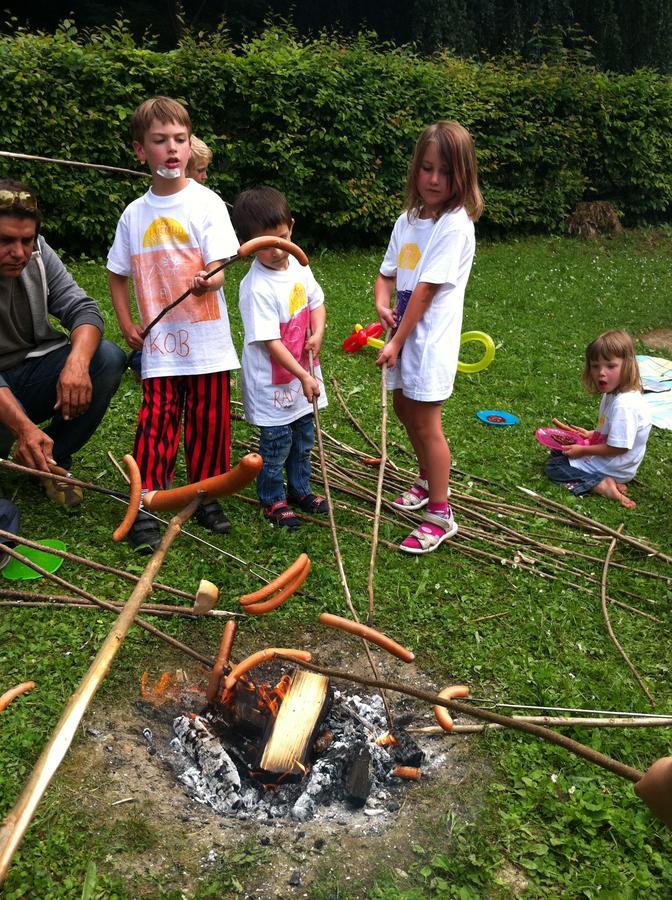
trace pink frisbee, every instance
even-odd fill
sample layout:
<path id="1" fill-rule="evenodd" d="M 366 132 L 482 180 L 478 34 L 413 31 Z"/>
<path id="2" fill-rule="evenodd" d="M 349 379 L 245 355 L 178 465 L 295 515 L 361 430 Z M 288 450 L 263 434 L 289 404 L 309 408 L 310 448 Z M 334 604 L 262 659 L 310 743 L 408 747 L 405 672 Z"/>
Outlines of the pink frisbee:
<path id="1" fill-rule="evenodd" d="M 566 447 L 572 444 L 586 445 L 590 443 L 588 439 L 584 438 L 575 432 L 552 427 L 543 427 L 535 430 L 535 438 L 541 444 L 551 449 L 561 451 Z"/>

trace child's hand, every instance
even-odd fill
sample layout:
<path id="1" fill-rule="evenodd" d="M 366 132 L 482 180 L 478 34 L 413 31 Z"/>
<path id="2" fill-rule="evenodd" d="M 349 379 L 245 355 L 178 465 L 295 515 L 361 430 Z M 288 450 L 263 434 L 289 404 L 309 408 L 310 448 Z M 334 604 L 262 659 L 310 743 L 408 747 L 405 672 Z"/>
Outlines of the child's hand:
<path id="1" fill-rule="evenodd" d="M 551 420 L 554 425 L 562 430 L 574 432 L 585 438 L 589 438 L 593 433 L 592 431 L 573 425 L 568 425 L 556 418 Z"/>
<path id="2" fill-rule="evenodd" d="M 312 352 L 315 357 L 319 355 L 323 338 L 323 335 L 313 334 L 305 341 L 304 348 L 306 352 Z"/>
<path id="3" fill-rule="evenodd" d="M 196 296 L 201 296 L 211 290 L 212 285 L 209 280 L 205 279 L 208 274 L 206 270 L 201 270 L 190 280 L 189 287 L 192 293 Z"/>
<path id="4" fill-rule="evenodd" d="M 570 459 L 577 459 L 586 455 L 586 446 L 579 444 L 569 444 L 561 450 L 562 454 Z"/>
<path id="5" fill-rule="evenodd" d="M 392 309 L 388 306 L 380 306 L 376 305 L 376 310 L 380 322 L 385 330 L 388 330 L 396 327 L 396 310 Z"/>
<path id="6" fill-rule="evenodd" d="M 386 363 L 388 368 L 393 368 L 396 363 L 400 350 L 394 338 L 393 338 L 382 348 L 376 360 L 376 365 L 380 366 Z"/>
<path id="7" fill-rule="evenodd" d="M 307 401 L 312 403 L 313 399 L 318 397 L 320 393 L 319 385 L 316 379 L 307 372 L 301 379 L 302 388 Z"/>
<path id="8" fill-rule="evenodd" d="M 128 326 L 122 327 L 122 333 L 126 342 L 131 349 L 138 351 L 142 350 L 144 341 L 142 337 L 142 330 L 140 326 L 133 322 L 131 322 Z"/>

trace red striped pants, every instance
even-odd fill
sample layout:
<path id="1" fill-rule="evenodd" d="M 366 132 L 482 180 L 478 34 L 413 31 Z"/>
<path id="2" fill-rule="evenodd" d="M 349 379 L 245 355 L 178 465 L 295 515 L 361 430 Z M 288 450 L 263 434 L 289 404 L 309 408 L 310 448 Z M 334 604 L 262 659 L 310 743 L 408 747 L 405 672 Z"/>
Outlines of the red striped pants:
<path id="1" fill-rule="evenodd" d="M 230 464 L 230 379 L 228 371 L 205 374 L 149 378 L 142 381 L 143 399 L 139 413 L 134 448 L 134 456 L 141 472 L 143 488 L 151 490 L 168 488 L 172 482 L 179 445 L 183 417 L 185 458 L 189 482 L 194 482 L 228 471 Z"/>

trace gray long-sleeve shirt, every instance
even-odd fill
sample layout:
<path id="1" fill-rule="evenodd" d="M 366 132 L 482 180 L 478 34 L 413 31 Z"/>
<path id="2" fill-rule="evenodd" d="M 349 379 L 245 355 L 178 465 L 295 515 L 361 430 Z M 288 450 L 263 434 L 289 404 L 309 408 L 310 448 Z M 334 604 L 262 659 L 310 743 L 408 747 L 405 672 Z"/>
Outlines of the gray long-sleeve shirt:
<path id="1" fill-rule="evenodd" d="M 18 279 L 0 278 L 0 387 L 7 387 L 2 372 L 15 366 L 26 358 L 44 355 L 68 342 L 66 334 L 53 328 L 48 320 L 51 314 L 70 333 L 80 325 L 89 324 L 103 332 L 103 320 L 96 302 L 79 287 L 54 251 L 42 237 L 38 237 L 36 250 Z"/>

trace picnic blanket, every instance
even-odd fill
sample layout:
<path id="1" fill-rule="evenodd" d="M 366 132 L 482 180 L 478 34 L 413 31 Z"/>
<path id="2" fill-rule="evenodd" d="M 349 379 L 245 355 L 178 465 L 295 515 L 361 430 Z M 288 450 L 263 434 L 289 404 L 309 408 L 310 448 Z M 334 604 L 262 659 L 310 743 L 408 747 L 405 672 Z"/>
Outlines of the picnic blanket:
<path id="1" fill-rule="evenodd" d="M 638 355 L 636 358 L 638 362 L 644 390 L 644 397 L 648 405 L 653 425 L 660 428 L 672 430 L 672 360 L 644 355 Z"/>

